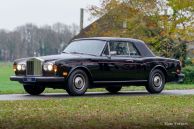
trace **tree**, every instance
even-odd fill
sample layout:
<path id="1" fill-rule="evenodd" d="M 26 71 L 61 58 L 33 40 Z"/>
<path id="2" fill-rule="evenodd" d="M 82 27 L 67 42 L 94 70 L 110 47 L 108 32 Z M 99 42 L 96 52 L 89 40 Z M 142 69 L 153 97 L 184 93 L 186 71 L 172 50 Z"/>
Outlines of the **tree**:
<path id="1" fill-rule="evenodd" d="M 61 23 L 57 23 L 52 26 L 47 26 L 39 27 L 35 25 L 31 24 L 25 24 L 27 25 L 17 27 L 15 30 L 11 31 L 0 30 L 0 60 L 6 61 L 11 60 L 13 60 L 19 58 L 31 57 L 36 56 L 41 56 L 60 53 L 69 42 L 75 35 L 78 31 L 79 30 L 78 26 L 74 24 L 72 25 L 66 25 Z"/>
<path id="2" fill-rule="evenodd" d="M 165 41 L 168 40 L 168 44 L 165 46 L 170 46 L 169 43 L 172 44 L 172 48 L 167 51 L 163 52 L 163 54 L 168 55 L 167 53 L 170 53 L 171 56 L 168 57 L 175 57 L 179 59 L 184 63 L 184 61 L 186 58 L 186 43 L 193 41 L 194 39 L 193 35 L 194 33 L 193 29 L 194 25 L 194 1 L 192 0 L 186 0 L 182 1 L 178 0 L 165 0 L 161 1 L 158 1 L 159 13 L 158 12 L 160 24 L 162 30 L 160 35 L 163 40 L 161 41 Z M 162 48 L 161 47 L 163 44 L 157 46 L 160 46 L 155 48 L 158 50 Z M 162 16 L 161 14 L 162 12 Z"/>
<path id="3" fill-rule="evenodd" d="M 87 33 L 88 36 L 92 35 L 93 36 L 104 36 L 127 37 L 137 38 L 143 40 L 159 55 L 167 57 L 175 57 L 179 59 L 184 60 L 186 55 L 185 46 L 185 42 L 188 42 L 194 40 L 194 36 L 191 34 L 194 34 L 193 29 L 194 1 L 192 0 L 187 0 L 183 1 L 177 0 L 120 0 L 103 0 L 100 7 L 95 6 L 91 6 L 89 9 L 92 17 L 97 17 L 101 19 L 101 22 L 97 22 L 93 24 L 92 28 Z M 185 54 L 180 54 L 179 50 L 178 48 L 182 47 L 181 51 Z"/>

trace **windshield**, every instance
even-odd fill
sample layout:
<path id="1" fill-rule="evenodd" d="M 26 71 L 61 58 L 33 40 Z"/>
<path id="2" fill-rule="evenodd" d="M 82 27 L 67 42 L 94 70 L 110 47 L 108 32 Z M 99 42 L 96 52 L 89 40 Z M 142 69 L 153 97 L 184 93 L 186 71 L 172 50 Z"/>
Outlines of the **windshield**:
<path id="1" fill-rule="evenodd" d="M 78 41 L 74 41 L 67 46 L 63 52 L 64 53 L 73 53 L 84 54 L 99 55 L 101 54 L 103 50 L 106 43 L 106 41 L 94 40 L 80 40 Z"/>

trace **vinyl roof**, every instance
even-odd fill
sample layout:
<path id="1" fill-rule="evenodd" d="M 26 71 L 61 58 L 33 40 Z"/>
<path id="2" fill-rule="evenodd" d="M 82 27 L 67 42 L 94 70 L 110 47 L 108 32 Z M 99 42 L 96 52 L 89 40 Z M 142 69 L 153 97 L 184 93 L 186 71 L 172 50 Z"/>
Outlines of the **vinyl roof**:
<path id="1" fill-rule="evenodd" d="M 139 51 L 141 55 L 141 56 L 146 57 L 153 57 L 155 56 L 152 52 L 142 40 L 135 39 L 131 38 L 125 38 L 109 37 L 92 37 L 90 38 L 82 38 L 76 39 L 73 41 L 86 40 L 95 40 L 110 41 L 124 41 L 133 42 L 135 46 L 136 46 Z"/>
<path id="2" fill-rule="evenodd" d="M 98 40 L 111 41 L 129 41 L 136 42 L 140 42 L 145 43 L 141 40 L 131 38 L 127 38 L 113 37 L 91 37 L 89 38 L 83 38 L 73 39 L 76 40 Z"/>

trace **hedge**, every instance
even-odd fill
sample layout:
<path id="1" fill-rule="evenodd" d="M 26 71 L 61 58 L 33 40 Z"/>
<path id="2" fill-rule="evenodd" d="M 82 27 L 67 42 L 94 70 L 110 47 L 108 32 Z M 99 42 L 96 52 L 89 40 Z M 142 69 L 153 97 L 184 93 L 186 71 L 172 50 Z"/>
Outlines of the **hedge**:
<path id="1" fill-rule="evenodd" d="M 182 73 L 185 74 L 185 78 L 183 83 L 189 84 L 194 83 L 194 66 L 190 65 L 191 66 L 187 66 L 182 69 Z"/>

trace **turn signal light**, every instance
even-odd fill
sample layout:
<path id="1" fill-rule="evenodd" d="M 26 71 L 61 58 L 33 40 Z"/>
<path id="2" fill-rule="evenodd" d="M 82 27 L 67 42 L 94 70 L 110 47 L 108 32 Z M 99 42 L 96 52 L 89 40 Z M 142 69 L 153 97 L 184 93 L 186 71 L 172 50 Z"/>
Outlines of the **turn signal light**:
<path id="1" fill-rule="evenodd" d="M 63 76 L 67 76 L 69 74 L 67 72 L 63 72 Z"/>
<path id="2" fill-rule="evenodd" d="M 17 68 L 17 65 L 14 64 L 13 67 L 14 72 L 16 72 Z"/>
<path id="3" fill-rule="evenodd" d="M 56 73 L 57 71 L 57 66 L 55 64 L 53 67 L 54 72 Z"/>

